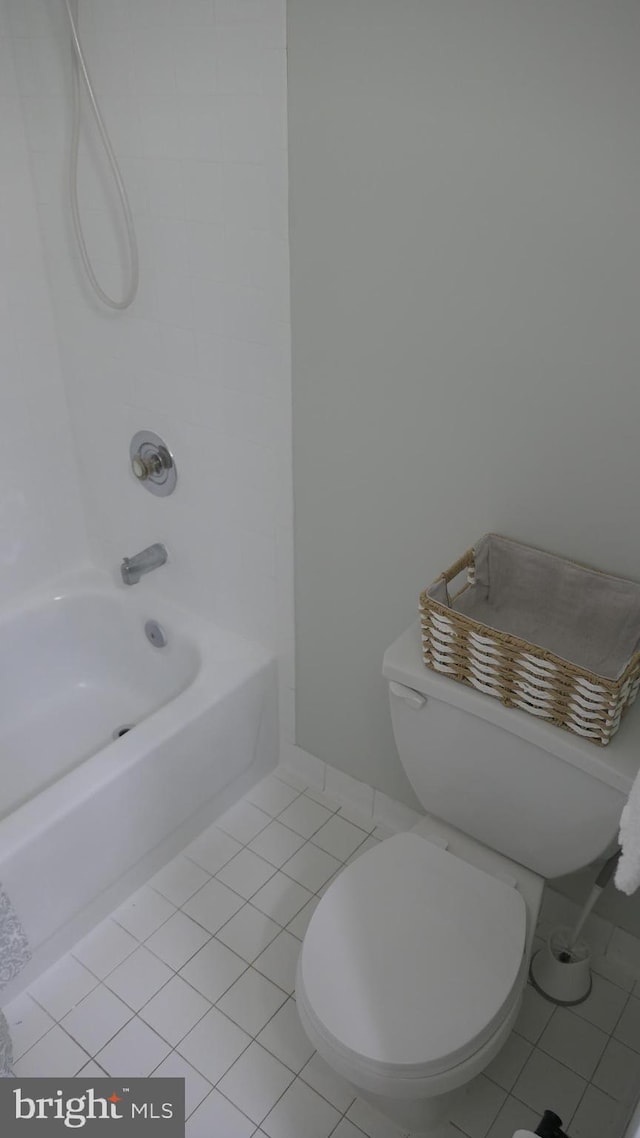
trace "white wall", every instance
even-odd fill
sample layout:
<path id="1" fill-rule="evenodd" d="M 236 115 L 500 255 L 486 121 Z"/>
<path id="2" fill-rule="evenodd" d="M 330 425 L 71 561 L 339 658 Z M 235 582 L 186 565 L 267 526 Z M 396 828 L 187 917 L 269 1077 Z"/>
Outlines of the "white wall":
<path id="1" fill-rule="evenodd" d="M 395 754 L 381 669 L 383 650 L 417 615 L 418 592 L 484 533 L 493 530 L 640 579 L 640 527 L 638 517 L 640 390 L 640 152 L 638 148 L 640 24 L 637 0 L 323 0 L 290 0 L 288 33 L 291 200 L 298 743 L 302 748 L 391 795 L 413 801 Z"/>
<path id="2" fill-rule="evenodd" d="M 167 592 L 176 600 L 281 651 L 284 713 L 292 680 L 290 364 L 287 198 L 285 19 L 284 0 L 80 0 L 80 25 L 90 66 L 129 190 L 140 242 L 141 291 L 133 309 L 124 316 L 102 311 L 88 291 L 78 267 L 69 220 L 66 161 L 70 134 L 70 47 L 62 0 L 8 0 L 20 89 L 61 344 L 94 558 L 119 580 L 119 561 L 155 540 L 166 542 L 171 562 L 136 587 Z M 124 253 L 113 190 L 92 130 L 83 130 L 80 194 L 89 245 L 101 274 L 114 292 L 122 289 Z M 128 466 L 129 440 L 142 427 L 160 432 L 176 454 L 179 484 L 172 498 L 156 499 L 135 483 Z"/>
<path id="3" fill-rule="evenodd" d="M 0 605 L 87 558 L 76 470 L 54 326 L 29 167 L 23 120 L 12 56 L 6 9 L 0 4 Z"/>

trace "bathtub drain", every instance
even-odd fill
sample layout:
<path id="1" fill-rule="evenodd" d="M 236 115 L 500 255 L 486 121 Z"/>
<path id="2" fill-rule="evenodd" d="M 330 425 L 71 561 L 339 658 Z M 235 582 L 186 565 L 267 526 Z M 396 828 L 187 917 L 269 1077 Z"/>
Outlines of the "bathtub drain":
<path id="1" fill-rule="evenodd" d="M 112 736 L 114 740 L 115 740 L 127 734 L 136 724 L 127 724 L 119 727 L 114 730 Z"/>

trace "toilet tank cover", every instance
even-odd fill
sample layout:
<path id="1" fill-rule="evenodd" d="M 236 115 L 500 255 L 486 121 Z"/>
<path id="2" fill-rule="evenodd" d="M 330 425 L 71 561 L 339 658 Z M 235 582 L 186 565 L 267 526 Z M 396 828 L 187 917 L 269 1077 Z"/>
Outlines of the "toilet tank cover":
<path id="1" fill-rule="evenodd" d="M 305 937 L 299 966 L 306 1000 L 323 1030 L 339 1048 L 374 1068 L 419 1075 L 452 1067 L 479 1048 L 501 1022 L 520 971 L 525 944 L 526 907 L 518 890 L 415 833 L 404 833 L 393 836 L 365 853 L 336 879 L 316 909 Z"/>

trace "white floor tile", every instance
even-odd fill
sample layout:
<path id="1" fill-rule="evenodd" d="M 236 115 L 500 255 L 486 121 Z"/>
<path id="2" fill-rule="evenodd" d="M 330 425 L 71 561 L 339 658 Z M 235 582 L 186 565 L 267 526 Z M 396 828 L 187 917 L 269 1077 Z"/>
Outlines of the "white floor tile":
<path id="1" fill-rule="evenodd" d="M 30 986 L 29 992 L 33 997 L 54 1019 L 59 1020 L 88 994 L 98 983 L 97 978 L 71 955 L 66 955 Z"/>
<path id="2" fill-rule="evenodd" d="M 144 941 L 173 915 L 175 911 L 175 906 L 163 896 L 148 886 L 144 886 L 139 890 L 114 912 L 113 919 L 139 941 Z"/>
<path id="3" fill-rule="evenodd" d="M 251 1042 L 251 1037 L 214 1007 L 178 1045 L 177 1050 L 191 1065 L 214 1085 L 222 1076 Z"/>
<path id="4" fill-rule="evenodd" d="M 340 806 L 340 799 L 336 796 L 328 793 L 319 787 L 309 786 L 304 792 L 305 796 L 324 806 L 332 813 L 337 812 Z"/>
<path id="5" fill-rule="evenodd" d="M 640 1000 L 632 995 L 628 1000 L 613 1033 L 618 1040 L 636 1051 L 640 1051 Z"/>
<path id="6" fill-rule="evenodd" d="M 282 867 L 282 872 L 296 881 L 312 893 L 317 892 L 336 873 L 342 868 L 342 863 L 328 853 L 308 841 L 304 846 L 291 857 Z"/>
<path id="7" fill-rule="evenodd" d="M 220 1010 L 250 1034 L 255 1037 L 275 1014 L 285 1001 L 286 997 L 283 991 L 265 977 L 249 967 L 218 1001 L 217 1005 Z"/>
<path id="8" fill-rule="evenodd" d="M 182 912 L 178 911 L 146 941 L 147 947 L 170 967 L 175 970 L 180 969 L 210 938 L 210 934 L 198 924 Z"/>
<path id="9" fill-rule="evenodd" d="M 546 1108 L 552 1110 L 564 1120 L 570 1118 L 575 1110 L 587 1085 L 583 1079 L 543 1052 L 535 1050 L 527 1062 L 513 1089 L 512 1094 L 541 1115 Z"/>
<path id="10" fill-rule="evenodd" d="M 220 1093 L 214 1089 L 193 1114 L 186 1125 L 186 1138 L 248 1138 L 255 1133 L 255 1124 L 251 1121 Z"/>
<path id="11" fill-rule="evenodd" d="M 14 1058 L 18 1059 L 54 1026 L 55 1020 L 26 993 L 22 993 L 3 1009 L 7 1021 L 11 1031 Z"/>
<path id="12" fill-rule="evenodd" d="M 246 796 L 247 800 L 257 807 L 273 817 L 277 815 L 295 800 L 302 791 L 290 786 L 274 775 L 269 775 L 250 790 Z"/>
<path id="13" fill-rule="evenodd" d="M 385 840 L 398 831 L 390 826 L 378 821 L 371 835 L 372 839 L 380 841 Z"/>
<path id="14" fill-rule="evenodd" d="M 183 911 L 194 920 L 212 933 L 216 933 L 243 905 L 243 899 L 217 879 L 210 879 L 207 883 L 188 900 L 183 907 Z"/>
<path id="15" fill-rule="evenodd" d="M 185 1115 L 187 1119 L 210 1092 L 212 1088 L 209 1082 L 174 1050 L 167 1057 L 153 1072 L 153 1077 L 166 1077 L 183 1078 L 185 1082 Z"/>
<path id="16" fill-rule="evenodd" d="M 183 852 L 185 856 L 192 860 L 210 874 L 214 874 L 242 848 L 242 844 L 228 834 L 213 825 L 196 838 Z"/>
<path id="17" fill-rule="evenodd" d="M 341 802 L 341 812 L 352 813 L 360 818 L 373 829 L 374 825 L 372 814 L 374 802 L 374 793 L 373 788 L 331 767 L 326 768 L 325 787 L 328 794 L 332 795 Z"/>
<path id="18" fill-rule="evenodd" d="M 173 976 L 173 971 L 163 962 L 144 946 L 140 946 L 103 981 L 109 988 L 136 1012 Z"/>
<path id="19" fill-rule="evenodd" d="M 579 914 L 579 906 L 545 883 L 539 917 L 541 923 L 551 926 L 572 924 Z"/>
<path id="20" fill-rule="evenodd" d="M 255 853 L 245 847 L 217 873 L 216 878 L 247 900 L 263 886 L 273 875 L 275 871 L 273 866 Z"/>
<path id="21" fill-rule="evenodd" d="M 288 993 L 294 993 L 296 970 L 301 944 L 299 940 L 284 930 L 260 955 L 253 964 L 256 969 Z"/>
<path id="22" fill-rule="evenodd" d="M 73 1075 L 83 1069 L 91 1077 L 155 1073 L 186 1078 L 188 1138 L 325 1138 L 407 1138 L 407 1133 L 362 1102 L 316 1053 L 303 1031 L 292 995 L 301 943 L 320 896 L 343 866 L 389 834 L 372 819 L 319 793 L 303 794 L 300 779 L 270 776 L 178 856 L 14 1003 L 18 1076 Z M 593 990 L 588 1000 L 573 1009 L 557 1009 L 527 985 L 515 1033 L 481 1077 L 466 1089 L 449 1127 L 450 1138 L 511 1138 L 517 1129 L 534 1129 L 544 1109 L 556 1110 L 572 1138 L 602 1138 L 618 1115 L 617 1099 L 628 1098 L 640 1083 L 640 987 L 627 960 L 639 951 L 635 940 L 616 930 L 605 956 L 593 955 Z M 608 924 L 601 921 L 594 934 L 610 936 Z M 548 906 L 566 906 L 552 898 Z"/>
<path id="23" fill-rule="evenodd" d="M 546 1000 L 528 984 L 524 990 L 522 1006 L 516 1022 L 514 1030 L 530 1042 L 536 1044 L 553 1013 L 555 1005 Z"/>
<path id="24" fill-rule="evenodd" d="M 294 998 L 289 997 L 281 1008 L 269 1021 L 257 1037 L 257 1041 L 294 1072 L 299 1073 L 314 1053 L 314 1049 L 301 1025 Z"/>
<path id="25" fill-rule="evenodd" d="M 334 874 L 318 889 L 317 894 L 318 898 L 322 898 L 342 871 L 343 867 L 342 865 L 339 870 Z"/>
<path id="26" fill-rule="evenodd" d="M 273 773 L 277 777 L 286 783 L 301 792 L 309 788 L 309 781 L 297 769 L 293 769 L 282 762 L 280 762 Z"/>
<path id="27" fill-rule="evenodd" d="M 287 931 L 301 940 L 303 939 L 312 916 L 319 902 L 320 898 L 314 896 L 287 925 Z"/>
<path id="28" fill-rule="evenodd" d="M 56 1025 L 14 1064 L 15 1074 L 21 1078 L 44 1077 L 74 1077 L 85 1064 L 90 1056 L 60 1027 Z"/>
<path id="29" fill-rule="evenodd" d="M 214 1004 L 246 969 L 247 965 L 245 961 L 213 937 L 185 966 L 180 973 L 183 978 Z"/>
<path id="30" fill-rule="evenodd" d="M 364 1131 L 353 1125 L 347 1118 L 343 1118 L 332 1134 L 331 1138 L 362 1138 Z"/>
<path id="31" fill-rule="evenodd" d="M 162 870 L 151 879 L 150 885 L 176 906 L 181 906 L 199 889 L 204 885 L 209 878 L 208 872 L 187 857 L 180 855 L 165 866 Z"/>
<path id="32" fill-rule="evenodd" d="M 402 803 L 390 798 L 385 793 L 375 790 L 373 813 L 375 819 L 386 827 L 390 827 L 396 832 L 409 830 L 424 816 L 419 812 L 406 806 Z"/>
<path id="33" fill-rule="evenodd" d="M 332 812 L 303 794 L 298 798 L 278 816 L 278 820 L 304 838 L 309 838 L 321 828 L 331 817 Z"/>
<path id="34" fill-rule="evenodd" d="M 256 1124 L 260 1124 L 295 1077 L 292 1072 L 254 1041 L 219 1082 L 219 1090 L 245 1112 Z"/>
<path id="35" fill-rule="evenodd" d="M 347 860 L 346 865 L 352 864 L 355 861 L 370 849 L 373 848 L 379 844 L 379 840 L 372 836 L 368 836 Z"/>
<path id="36" fill-rule="evenodd" d="M 338 812 L 338 817 L 343 819 L 363 830 L 366 835 L 371 834 L 376 826 L 372 813 L 366 809 L 355 804 L 351 804 L 347 802 L 343 802 Z"/>
<path id="37" fill-rule="evenodd" d="M 331 854 L 341 862 L 345 862 L 366 839 L 366 833 L 339 815 L 334 815 L 329 820 L 313 837 L 314 844 Z"/>
<path id="38" fill-rule="evenodd" d="M 611 1033 L 617 1022 L 628 998 L 627 993 L 615 985 L 598 975 L 592 975 L 592 990 L 587 1000 L 571 1009 L 575 1014 L 588 1021 L 607 1033 Z"/>
<path id="39" fill-rule="evenodd" d="M 216 934 L 217 938 L 248 962 L 252 962 L 281 931 L 279 925 L 249 903 L 243 906 Z"/>
<path id="40" fill-rule="evenodd" d="M 606 955 L 615 962 L 635 971 L 637 976 L 640 971 L 640 939 L 620 928 L 614 928 L 606 950 Z"/>
<path id="41" fill-rule="evenodd" d="M 304 844 L 305 839 L 292 830 L 281 824 L 278 820 L 273 820 L 250 844 L 250 849 L 275 867 L 279 868 Z"/>
<path id="42" fill-rule="evenodd" d="M 111 919 L 106 919 L 73 948 L 73 956 L 100 979 L 104 978 L 138 947 L 138 942 L 134 937 Z"/>
<path id="43" fill-rule="evenodd" d="M 61 1026 L 93 1057 L 124 1025 L 132 1016 L 131 1009 L 113 993 L 103 985 L 99 985 L 61 1021 Z"/>
<path id="44" fill-rule="evenodd" d="M 608 1042 L 599 1064 L 592 1078 L 592 1083 L 599 1089 L 610 1096 L 621 1101 L 631 1100 L 633 1090 L 640 1086 L 640 1054 L 612 1037 Z"/>
<path id="45" fill-rule="evenodd" d="M 470 1138 L 485 1138 L 506 1099 L 506 1092 L 481 1074 L 464 1088 L 451 1113 L 451 1122 L 462 1130 Z"/>
<path id="46" fill-rule="evenodd" d="M 252 904 L 282 926 L 286 925 L 303 907 L 313 897 L 312 893 L 279 871 L 252 897 Z"/>
<path id="47" fill-rule="evenodd" d="M 590 1085 L 586 1091 L 584 1096 L 569 1125 L 572 1138 L 602 1138 L 607 1135 L 616 1135 L 621 1132 L 615 1125 L 620 1118 L 620 1105 L 596 1088 Z"/>
<path id="48" fill-rule="evenodd" d="M 333 1071 L 320 1055 L 316 1052 L 305 1066 L 300 1073 L 301 1078 L 342 1113 L 346 1113 L 356 1097 L 354 1089 L 343 1079 Z"/>
<path id="49" fill-rule="evenodd" d="M 517 1130 L 527 1130 L 534 1131 L 540 1120 L 540 1115 L 510 1095 L 506 1100 L 489 1130 L 487 1138 L 512 1138 Z"/>
<path id="50" fill-rule="evenodd" d="M 271 820 L 270 816 L 247 801 L 242 800 L 224 813 L 217 821 L 218 828 L 231 836 L 242 844 L 248 844 Z"/>
<path id="51" fill-rule="evenodd" d="M 171 1049 L 168 1043 L 136 1016 L 96 1055 L 96 1060 L 112 1077 L 147 1077 L 167 1056 Z"/>
<path id="52" fill-rule="evenodd" d="M 211 1008 L 210 1002 L 188 984 L 179 976 L 175 976 L 144 1006 L 139 1016 L 174 1047 Z"/>
<path id="53" fill-rule="evenodd" d="M 608 1036 L 597 1027 L 573 1014 L 568 1008 L 557 1008 L 539 1040 L 538 1047 L 570 1068 L 587 1080 L 593 1075 L 607 1043 Z"/>
<path id="54" fill-rule="evenodd" d="M 532 1045 L 522 1037 L 512 1032 L 502 1050 L 484 1071 L 485 1075 L 505 1090 L 510 1092 L 532 1051 Z"/>
<path id="55" fill-rule="evenodd" d="M 601 976 L 628 992 L 632 992 L 636 981 L 637 971 L 630 968 L 624 964 L 612 959 L 608 956 L 592 952 L 591 961 L 592 972 Z"/>
<path id="56" fill-rule="evenodd" d="M 104 1078 L 107 1074 L 94 1060 L 90 1060 L 84 1067 L 82 1067 L 78 1073 L 78 1077 L 85 1078 Z"/>
<path id="57" fill-rule="evenodd" d="M 362 1130 L 370 1138 L 404 1138 L 407 1133 L 362 1100 L 357 1098 L 347 1113 L 347 1119 Z"/>
<path id="58" fill-rule="evenodd" d="M 262 1130 L 272 1138 L 299 1138 L 303 1133 L 306 1138 L 328 1138 L 340 1120 L 340 1113 L 324 1099 L 299 1079 L 296 1079 L 278 1101 L 262 1123 Z"/>

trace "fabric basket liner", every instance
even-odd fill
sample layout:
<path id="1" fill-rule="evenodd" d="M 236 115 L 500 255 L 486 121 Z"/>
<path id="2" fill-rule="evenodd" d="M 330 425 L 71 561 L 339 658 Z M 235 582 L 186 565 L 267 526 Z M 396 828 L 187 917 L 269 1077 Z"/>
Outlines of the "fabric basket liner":
<path id="1" fill-rule="evenodd" d="M 634 701 L 640 685 L 640 584 L 598 571 L 495 534 L 488 534 L 422 593 L 420 601 L 425 665 L 489 694 L 604 745 L 619 727 L 621 715 Z M 466 569 L 466 584 L 451 596 L 449 586 Z"/>

